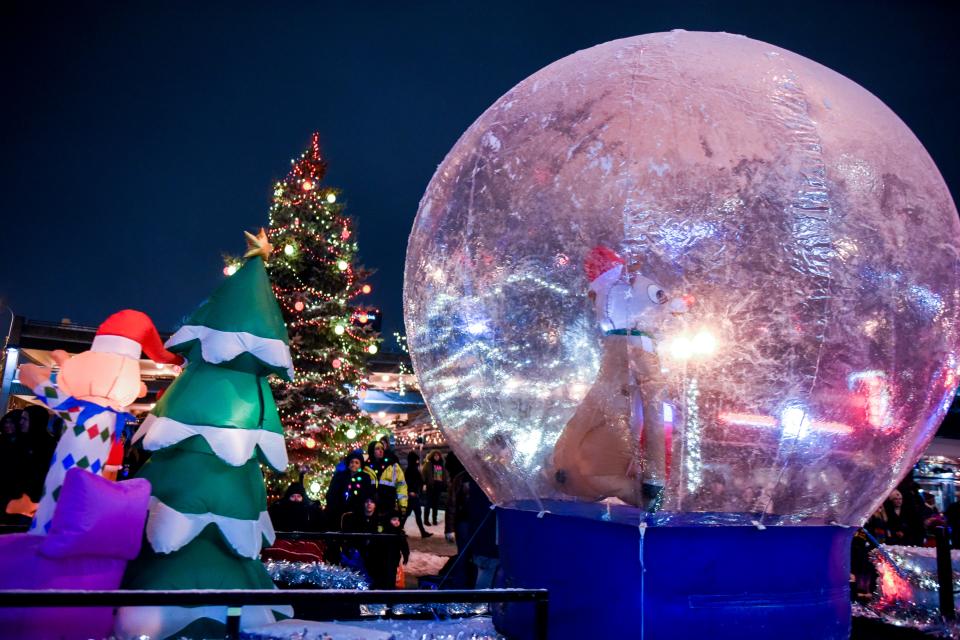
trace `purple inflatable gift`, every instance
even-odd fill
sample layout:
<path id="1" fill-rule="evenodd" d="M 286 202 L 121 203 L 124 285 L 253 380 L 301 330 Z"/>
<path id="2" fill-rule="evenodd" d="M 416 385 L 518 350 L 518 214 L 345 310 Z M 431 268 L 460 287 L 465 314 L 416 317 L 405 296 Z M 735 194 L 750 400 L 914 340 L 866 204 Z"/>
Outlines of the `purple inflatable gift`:
<path id="1" fill-rule="evenodd" d="M 0 589 L 63 589 L 78 590 L 119 588 L 127 562 L 139 553 L 149 503 L 150 485 L 146 480 L 137 479 L 116 483 L 75 467 L 66 474 L 48 536 L 36 536 L 25 533 L 0 536 Z M 0 609 L 0 625 L 4 638 L 45 638 L 80 639 L 109 637 L 113 627 L 113 612 L 111 608 L 23 608 L 19 609 Z"/>

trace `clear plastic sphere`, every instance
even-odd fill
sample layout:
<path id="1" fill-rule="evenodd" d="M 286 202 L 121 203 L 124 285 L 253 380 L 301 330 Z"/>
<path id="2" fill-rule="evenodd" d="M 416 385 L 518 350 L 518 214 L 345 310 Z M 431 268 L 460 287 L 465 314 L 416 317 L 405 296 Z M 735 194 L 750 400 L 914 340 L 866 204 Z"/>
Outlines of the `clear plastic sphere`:
<path id="1" fill-rule="evenodd" d="M 571 55 L 532 75 L 501 98 L 468 129 L 441 164 L 425 193 L 410 237 L 405 274 L 405 316 L 411 353 L 427 403 L 457 455 L 494 501 L 507 506 L 663 522 L 798 524 L 860 524 L 911 467 L 937 429 L 957 387 L 960 230 L 956 209 L 932 160 L 906 126 L 879 100 L 851 81 L 808 59 L 764 43 L 729 34 L 670 32 L 614 41 Z"/>

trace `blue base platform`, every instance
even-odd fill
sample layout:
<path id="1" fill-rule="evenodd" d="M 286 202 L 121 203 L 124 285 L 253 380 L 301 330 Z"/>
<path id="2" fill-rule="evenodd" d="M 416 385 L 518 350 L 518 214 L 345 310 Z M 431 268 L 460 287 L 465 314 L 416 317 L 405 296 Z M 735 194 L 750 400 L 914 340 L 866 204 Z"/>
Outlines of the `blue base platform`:
<path id="1" fill-rule="evenodd" d="M 546 588 L 550 591 L 549 637 L 553 640 L 596 638 L 634 638 L 644 640 L 696 638 L 752 640 L 844 640 L 850 637 L 851 613 L 849 583 L 851 538 L 855 530 L 833 526 L 773 526 L 762 529 L 752 526 L 647 526 L 643 544 L 644 572 L 640 560 L 640 528 L 594 518 L 552 515 L 514 509 L 497 509 L 503 587 Z M 531 637 L 534 616 L 530 606 L 511 605 L 497 609 L 494 619 L 499 631 L 513 638 Z"/>

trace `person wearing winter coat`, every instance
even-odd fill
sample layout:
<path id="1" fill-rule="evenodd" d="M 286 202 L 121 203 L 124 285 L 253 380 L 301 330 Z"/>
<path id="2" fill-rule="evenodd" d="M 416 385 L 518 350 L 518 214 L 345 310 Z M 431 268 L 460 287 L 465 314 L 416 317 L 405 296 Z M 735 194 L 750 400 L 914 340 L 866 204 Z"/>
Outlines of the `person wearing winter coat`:
<path id="1" fill-rule="evenodd" d="M 290 484 L 286 490 L 284 496 L 269 507 L 268 512 L 275 531 L 309 531 L 319 528 L 319 515 L 314 506 L 313 502 L 308 498 L 302 480 Z"/>
<path id="2" fill-rule="evenodd" d="M 917 533 L 913 521 L 914 519 L 904 506 L 904 498 L 900 491 L 895 489 L 890 494 L 884 504 L 885 512 L 889 533 L 886 543 L 896 545 L 911 545 L 916 544 Z"/>
<path id="3" fill-rule="evenodd" d="M 404 473 L 392 452 L 388 455 L 387 450 L 380 441 L 372 441 L 368 447 L 368 457 L 366 471 L 371 479 L 377 499 L 377 507 L 379 515 L 385 515 L 397 509 L 403 513 L 408 507 L 408 492 Z"/>
<path id="4" fill-rule="evenodd" d="M 363 504 L 368 497 L 373 494 L 373 482 L 370 476 L 363 468 L 363 459 L 360 454 L 353 452 L 346 456 L 345 460 L 346 464 L 343 470 L 335 472 L 326 495 L 326 514 L 327 527 L 331 530 L 340 530 L 342 515 L 349 512 L 359 513 L 363 511 Z"/>
<path id="5" fill-rule="evenodd" d="M 411 512 L 415 515 L 415 519 L 418 527 L 423 538 L 431 537 L 433 534 L 427 531 L 424 526 L 421 515 L 421 498 L 424 488 L 424 482 L 419 465 L 419 456 L 416 452 L 412 451 L 408 454 L 407 461 L 407 466 L 405 474 L 408 492 L 408 508 L 401 520 L 401 529 L 404 525 Z"/>
<path id="6" fill-rule="evenodd" d="M 438 515 L 442 494 L 448 483 L 452 479 L 447 473 L 442 455 L 439 451 L 433 450 L 428 455 L 421 471 L 426 487 L 427 497 L 424 508 L 424 518 L 427 525 L 431 525 L 431 512 L 433 517 L 433 525 L 438 525 Z"/>
<path id="7" fill-rule="evenodd" d="M 456 492 L 459 488 L 454 486 L 454 481 L 461 473 L 465 471 L 465 468 L 454 453 L 450 451 L 447 455 L 444 463 L 448 485 L 446 488 L 447 494 L 445 509 L 445 519 L 444 530 L 446 539 L 450 542 L 454 542 L 455 534 L 455 510 L 454 506 L 456 499 Z"/>
<path id="8" fill-rule="evenodd" d="M 349 533 L 376 534 L 394 534 L 399 537 L 395 540 L 373 537 L 355 541 L 348 546 L 358 549 L 364 568 L 371 581 L 371 587 L 375 589 L 394 589 L 396 584 L 397 568 L 402 558 L 405 565 L 409 560 L 409 546 L 400 524 L 400 513 L 394 510 L 384 516 L 378 515 L 378 508 L 374 497 L 368 497 L 363 506 L 363 511 L 346 513 L 343 517 L 343 530 Z"/>
<path id="9" fill-rule="evenodd" d="M 400 514 L 397 510 L 386 515 L 382 528 L 382 533 L 396 536 L 395 540 L 378 540 L 372 549 L 374 556 L 373 561 L 375 565 L 382 568 L 382 572 L 379 577 L 379 587 L 375 583 L 374 588 L 389 589 L 396 588 L 398 569 L 401 559 L 405 565 L 409 562 L 410 551 L 405 532 L 403 531 Z"/>
<path id="10" fill-rule="evenodd" d="M 361 510 L 348 512 L 342 515 L 341 527 L 344 532 L 349 533 L 379 533 L 381 528 L 381 519 L 377 514 L 377 505 L 375 495 L 370 495 L 365 500 L 362 506 Z"/>

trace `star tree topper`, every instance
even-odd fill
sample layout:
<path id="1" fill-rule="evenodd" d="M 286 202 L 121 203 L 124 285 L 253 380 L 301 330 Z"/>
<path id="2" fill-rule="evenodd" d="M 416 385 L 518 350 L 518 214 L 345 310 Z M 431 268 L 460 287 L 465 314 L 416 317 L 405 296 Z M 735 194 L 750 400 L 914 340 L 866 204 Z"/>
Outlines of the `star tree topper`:
<path id="1" fill-rule="evenodd" d="M 245 233 L 248 249 L 243 258 L 251 258 L 259 255 L 263 257 L 265 263 L 274 249 L 273 245 L 269 241 L 265 232 L 264 228 L 261 228 L 258 234 L 254 235 L 249 232 L 245 231 Z"/>

